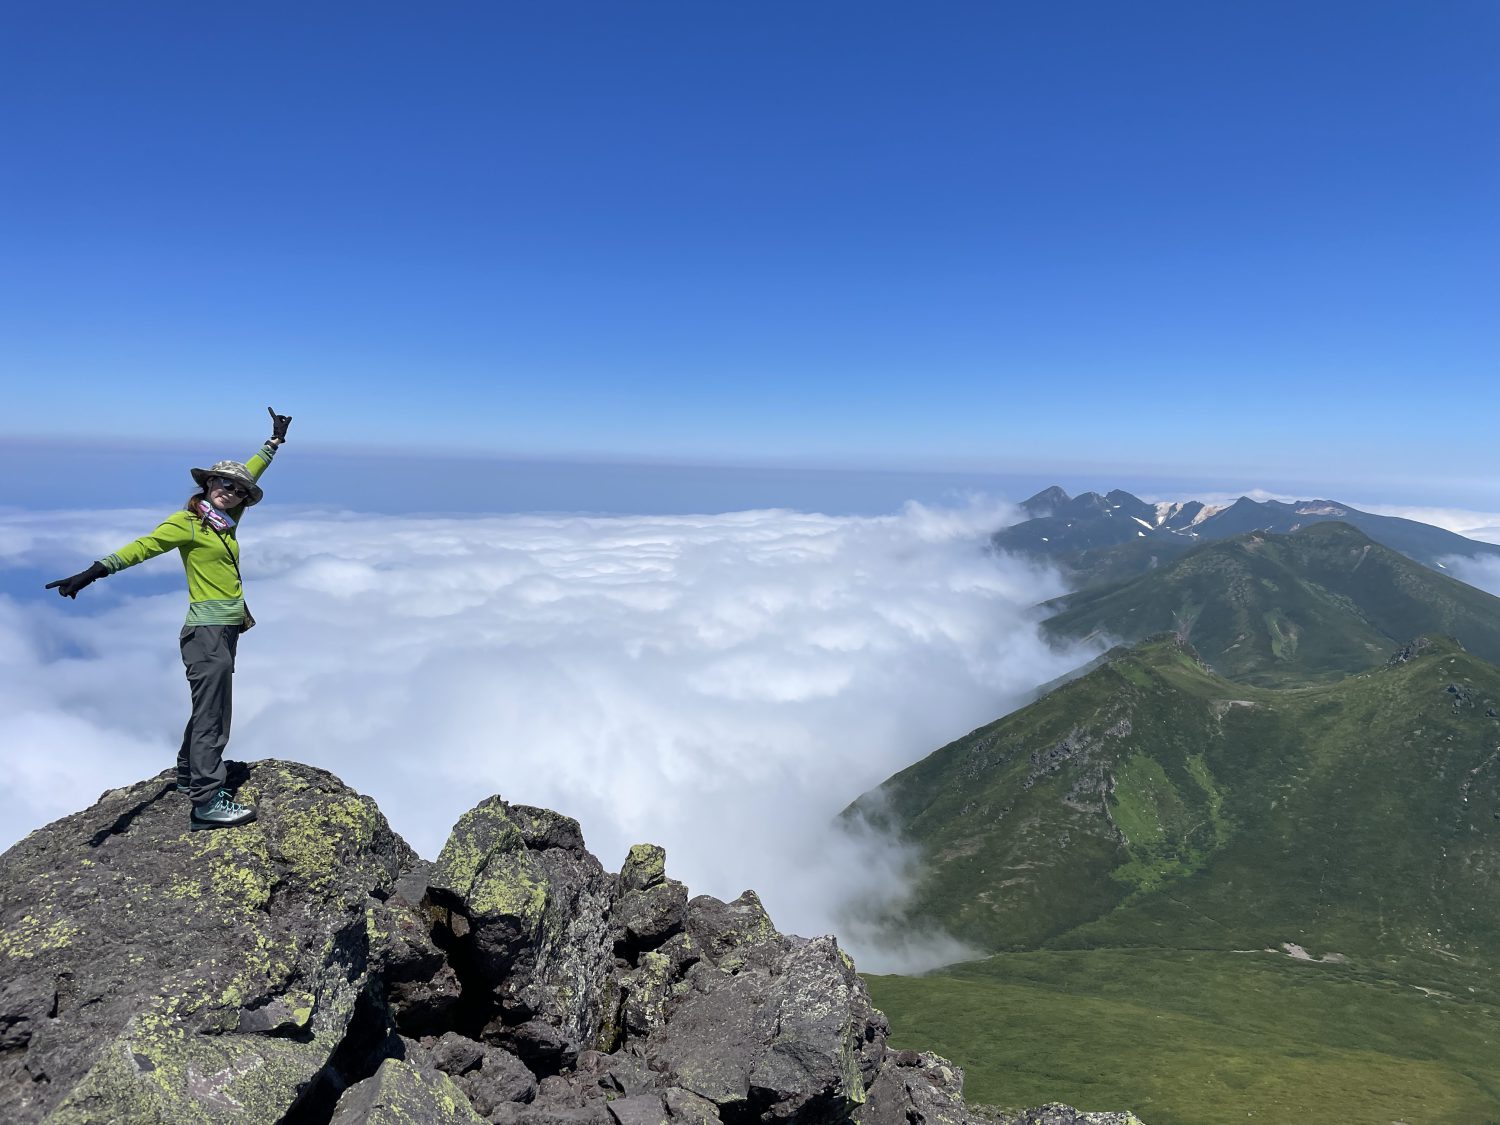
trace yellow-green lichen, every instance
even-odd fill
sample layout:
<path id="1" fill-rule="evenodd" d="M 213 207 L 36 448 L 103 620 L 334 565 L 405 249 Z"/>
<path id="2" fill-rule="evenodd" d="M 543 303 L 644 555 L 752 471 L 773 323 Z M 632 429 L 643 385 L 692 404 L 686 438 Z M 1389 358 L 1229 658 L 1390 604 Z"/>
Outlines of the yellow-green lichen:
<path id="1" fill-rule="evenodd" d="M 435 882 L 463 896 L 468 895 L 480 873 L 495 853 L 524 850 L 524 841 L 519 830 L 497 802 L 483 804 L 465 813 L 459 820 L 440 853 L 434 870 Z"/>
<path id="2" fill-rule="evenodd" d="M 523 851 L 492 857 L 482 870 L 469 895 L 468 906 L 472 915 L 496 914 L 512 916 L 539 924 L 544 916 L 547 900 L 547 881 Z"/>
<path id="3" fill-rule="evenodd" d="M 82 932 L 82 928 L 67 919 L 50 917 L 50 910 L 42 917 L 28 912 L 16 925 L 0 931 L 0 956 L 16 959 L 30 959 L 41 953 L 62 948 L 70 944 L 73 938 Z"/>
<path id="4" fill-rule="evenodd" d="M 630 848 L 622 873 L 630 886 L 643 889 L 659 884 L 665 880 L 665 850 L 658 845 L 646 844 L 637 844 Z"/>
<path id="5" fill-rule="evenodd" d="M 367 847 L 374 837 L 377 825 L 375 815 L 365 801 L 355 795 L 320 801 L 306 809 L 284 807 L 278 810 L 275 841 L 281 857 L 301 880 L 313 888 L 322 889 L 334 882 L 340 872 L 344 856 L 355 854 Z"/>
<path id="6" fill-rule="evenodd" d="M 336 1044 L 334 1036 L 317 1036 L 308 1044 L 274 1037 L 241 1035 L 187 1035 L 180 1024 L 161 1011 L 144 1014 L 113 1043 L 47 1119 L 48 1125 L 117 1125 L 121 1122 L 171 1122 L 175 1125 L 203 1125 L 227 1119 L 274 1120 L 281 1118 Z"/>
<path id="7" fill-rule="evenodd" d="M 465 899 L 470 915 L 509 915 L 539 926 L 544 917 L 547 904 L 548 879 L 528 854 L 523 837 L 499 801 L 483 804 L 463 815 L 440 854 L 434 874 L 434 885 L 442 887 Z"/>

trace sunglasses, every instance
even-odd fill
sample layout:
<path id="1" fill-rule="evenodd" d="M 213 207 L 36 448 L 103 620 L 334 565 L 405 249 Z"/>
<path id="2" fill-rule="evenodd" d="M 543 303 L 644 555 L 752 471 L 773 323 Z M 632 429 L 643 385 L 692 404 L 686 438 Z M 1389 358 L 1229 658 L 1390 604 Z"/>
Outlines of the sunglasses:
<path id="1" fill-rule="evenodd" d="M 243 497 L 249 495 L 249 490 L 239 483 L 221 478 L 211 478 L 208 485 L 213 489 L 221 489 L 235 495 Z"/>

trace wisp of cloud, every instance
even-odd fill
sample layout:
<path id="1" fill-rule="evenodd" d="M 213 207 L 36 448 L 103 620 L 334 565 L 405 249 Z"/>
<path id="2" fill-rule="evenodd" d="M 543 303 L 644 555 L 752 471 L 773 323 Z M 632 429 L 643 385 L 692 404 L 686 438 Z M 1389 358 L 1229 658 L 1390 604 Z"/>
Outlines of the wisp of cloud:
<path id="1" fill-rule="evenodd" d="M 309 512 L 246 524 L 246 589 L 260 625 L 241 642 L 231 758 L 292 757 L 331 771 L 375 800 L 419 852 L 433 858 L 459 814 L 492 793 L 576 816 L 600 859 L 617 866 L 631 844 L 650 840 L 668 848 L 669 870 L 696 892 L 732 897 L 747 887 L 758 889 L 780 928 L 799 933 L 839 932 L 867 969 L 924 968 L 966 952 L 938 934 L 904 934 L 897 948 L 840 921 L 850 903 L 899 897 L 912 858 L 895 842 L 837 831 L 837 812 L 894 772 L 1025 701 L 1032 690 L 1094 654 L 1052 651 L 1036 632 L 1034 603 L 1064 591 L 1055 573 L 985 551 L 987 533 L 1018 517 L 1010 507 L 979 501 L 951 510 L 909 505 L 897 515 L 862 519 L 773 510 L 698 517 L 495 516 L 414 518 Z M 0 802 L 5 845 L 40 823 L 87 805 L 99 792 L 171 766 L 188 700 L 174 640 L 186 595 L 140 579 L 181 573 L 175 558 L 160 558 L 84 592 L 76 603 L 0 596 L 0 701 L 8 718 L 0 765 L 9 781 Z M 63 574 L 151 527 L 159 513 L 115 512 L 0 515 L 0 559 Z"/>

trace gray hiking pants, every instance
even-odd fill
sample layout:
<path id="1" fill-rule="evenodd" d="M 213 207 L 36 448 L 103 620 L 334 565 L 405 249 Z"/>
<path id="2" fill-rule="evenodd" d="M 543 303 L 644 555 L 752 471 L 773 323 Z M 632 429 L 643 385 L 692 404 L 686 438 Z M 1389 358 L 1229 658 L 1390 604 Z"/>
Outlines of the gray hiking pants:
<path id="1" fill-rule="evenodd" d="M 227 777 L 222 755 L 230 736 L 232 712 L 232 679 L 240 625 L 197 625 L 184 627 L 180 634 L 180 648 L 192 699 L 192 713 L 185 727 L 177 765 L 178 778 L 190 778 L 190 798 L 195 805 L 211 801 Z"/>

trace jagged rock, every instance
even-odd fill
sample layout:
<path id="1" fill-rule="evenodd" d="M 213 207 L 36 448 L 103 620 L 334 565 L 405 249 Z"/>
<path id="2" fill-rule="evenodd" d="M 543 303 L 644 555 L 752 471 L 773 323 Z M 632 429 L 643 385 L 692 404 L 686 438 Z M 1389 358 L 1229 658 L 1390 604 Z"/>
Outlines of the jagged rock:
<path id="1" fill-rule="evenodd" d="M 434 1041 L 424 1044 L 426 1060 L 430 1065 L 452 1077 L 456 1077 L 477 1068 L 483 1063 L 486 1053 L 486 1045 L 453 1031 L 447 1031 Z"/>
<path id="2" fill-rule="evenodd" d="M 688 899 L 686 886 L 665 876 L 665 850 L 652 844 L 634 845 L 621 872 L 622 893 L 614 911 L 616 953 L 634 962 L 642 951 L 653 950 L 685 929 Z"/>
<path id="3" fill-rule="evenodd" d="M 1387 666 L 1394 666 L 1405 663 L 1417 658 L 1434 647 L 1433 643 L 1428 637 L 1422 636 L 1414 639 L 1395 652 L 1387 661 Z"/>
<path id="4" fill-rule="evenodd" d="M 501 1105 L 512 1103 L 530 1103 L 538 1093 L 538 1083 L 535 1077 L 518 1058 L 503 1051 L 491 1049 L 486 1051 L 479 1066 L 455 1079 L 480 1114 L 488 1117 Z"/>
<path id="5" fill-rule="evenodd" d="M 754 1125 L 976 1125 L 997 1120 L 963 1105 L 961 1072 L 934 1056 L 885 1050 L 889 1027 L 835 939 L 782 936 L 752 891 L 727 904 L 668 879 L 662 849 L 638 844 L 617 876 L 603 871 L 570 818 L 492 798 L 463 816 L 435 864 L 418 861 L 371 803 L 319 769 L 273 761 L 235 767 L 231 779 L 261 810 L 257 823 L 229 831 L 187 833 L 187 805 L 166 776 L 105 794 L 94 807 L 38 831 L 4 854 L 0 877 L 0 1121 L 57 1125 L 327 1122 L 342 1125 Z M 1088 1115 L 1050 1105 L 1009 1121 L 1026 1125 L 1129 1125 L 1130 1115 Z"/>
<path id="6" fill-rule="evenodd" d="M 392 1058 L 383 1061 L 375 1075 L 352 1086 L 340 1100 L 328 1125 L 484 1125 L 484 1120 L 446 1074 L 422 1070 L 411 1063 Z"/>
<path id="7" fill-rule="evenodd" d="M 761 967 L 738 960 L 748 946 L 720 944 L 726 959 L 739 965 L 736 973 L 702 964 L 692 978 L 692 988 L 673 1003 L 664 1027 L 646 1041 L 645 1050 L 652 1066 L 675 1084 L 713 1102 L 722 1113 L 839 1119 L 865 1100 L 866 1082 L 874 1077 L 883 1049 L 885 1028 L 851 962 L 830 936 L 806 941 L 762 941 L 752 949 L 780 948 L 780 955 Z M 699 915 L 751 919 L 754 931 L 760 931 L 751 911 L 704 911 Z"/>
<path id="8" fill-rule="evenodd" d="M 970 1112 L 962 1097 L 963 1071 L 939 1056 L 911 1051 L 888 1052 L 885 1064 L 869 1088 L 867 1100 L 855 1116 L 859 1125 L 907 1125 L 918 1122 L 928 1125 L 977 1125 L 977 1120 Z"/>
<path id="9" fill-rule="evenodd" d="M 635 1095 L 654 1091 L 661 1085 L 660 1076 L 651 1070 L 647 1060 L 632 1047 L 612 1054 L 587 1052 L 578 1060 L 577 1073 L 586 1080 L 590 1080 L 608 1096 L 616 1094 Z"/>
<path id="10" fill-rule="evenodd" d="M 94 806 L 38 830 L 5 853 L 0 888 L 0 958 L 7 983 L 0 997 L 0 1023 L 8 1049 L 0 1057 L 0 1120 L 67 1123 L 201 1122 L 237 1113 L 245 1121 L 272 1121 L 332 1080 L 335 1052 L 360 1053 L 344 1042 L 371 982 L 366 911 L 372 893 L 384 894 L 416 858 L 373 804 L 326 772 L 293 763 L 266 760 L 247 767 L 231 762 L 230 784 L 260 809 L 256 823 L 231 830 L 188 832 L 188 804 L 166 775 L 104 794 Z"/>
<path id="11" fill-rule="evenodd" d="M 426 887 L 433 864 L 421 860 L 398 880 L 386 901 L 371 903 L 369 923 L 372 969 L 386 984 L 386 1002 L 401 1033 L 416 1037 L 438 1034 L 451 1023 L 463 989 L 446 955 L 433 939 L 434 917 L 426 897 Z"/>
<path id="12" fill-rule="evenodd" d="M 531 1102 L 538 1092 L 538 1080 L 517 1057 L 449 1030 L 435 1041 L 429 1041 L 425 1051 L 425 1063 L 452 1077 L 480 1115 L 489 1116 L 501 1104 Z"/>
<path id="13" fill-rule="evenodd" d="M 619 979 L 624 998 L 621 1010 L 624 1027 L 628 1035 L 645 1036 L 664 1025 L 666 1017 L 666 1007 L 673 994 L 673 962 L 670 956 L 657 952 L 649 952 L 641 955 L 639 967 Z"/>
<path id="14" fill-rule="evenodd" d="M 696 897 L 688 903 L 688 932 L 694 943 L 715 966 L 725 971 L 736 972 L 754 960 L 763 965 L 775 960 L 785 941 L 776 930 L 756 893 L 748 889 L 739 898 L 728 904 L 706 895 Z"/>
<path id="15" fill-rule="evenodd" d="M 610 915 L 619 880 L 606 872 L 586 849 L 577 821 L 546 810 L 512 805 L 494 796 L 463 816 L 442 850 L 428 883 L 431 902 L 452 911 L 453 953 L 461 979 L 487 992 L 494 1010 L 486 1025 L 485 1036 L 518 1052 L 529 1065 L 546 1069 L 570 1065 L 580 1050 L 593 1045 L 603 1027 L 613 993 L 611 982 L 614 960 Z"/>
<path id="16" fill-rule="evenodd" d="M 615 1125 L 606 1106 L 609 1095 L 590 1074 L 574 1072 L 568 1074 L 548 1076 L 540 1082 L 535 1100 L 529 1105 L 512 1104 L 498 1107 L 491 1115 L 491 1121 L 521 1125 Z"/>
<path id="17" fill-rule="evenodd" d="M 573 1067 L 578 1056 L 577 1042 L 569 1037 L 567 1032 L 541 1019 L 529 1020 L 517 1025 L 506 1024 L 500 1017 L 486 1025 L 482 1033 L 487 1041 L 500 1045 L 520 1058 L 529 1066 L 543 1073 L 553 1072 Z"/>

